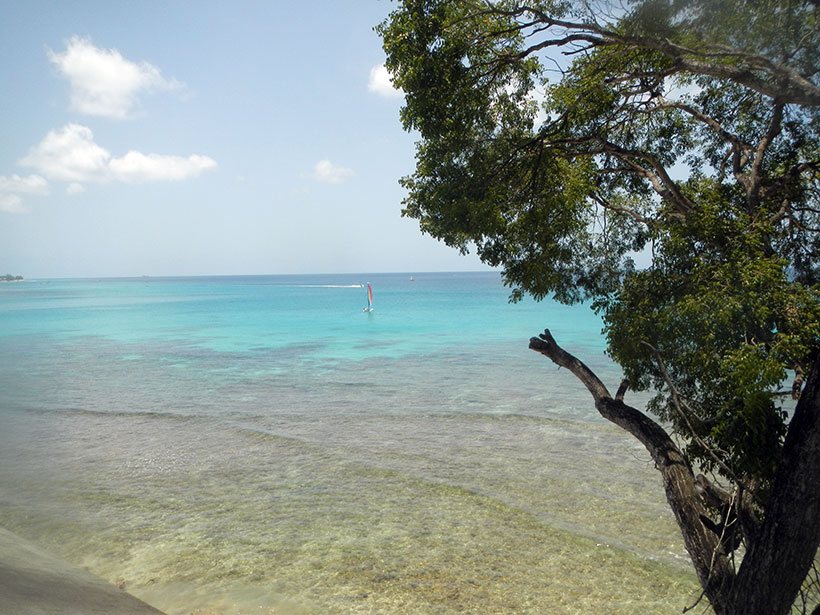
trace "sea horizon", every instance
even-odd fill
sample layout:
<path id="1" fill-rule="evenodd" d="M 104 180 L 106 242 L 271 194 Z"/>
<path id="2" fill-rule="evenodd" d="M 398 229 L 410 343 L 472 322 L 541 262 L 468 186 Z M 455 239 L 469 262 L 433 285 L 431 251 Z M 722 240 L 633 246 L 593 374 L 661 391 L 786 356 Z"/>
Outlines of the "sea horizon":
<path id="1" fill-rule="evenodd" d="M 374 275 L 405 275 L 410 276 L 431 274 L 436 275 L 443 274 L 495 274 L 500 278 L 504 275 L 500 269 L 479 269 L 459 270 L 454 270 L 399 270 L 377 271 L 349 271 L 333 272 L 329 271 L 298 273 L 289 272 L 279 273 L 210 273 L 188 274 L 165 274 L 93 275 L 24 276 L 20 281 L 77 280 L 126 280 L 159 279 L 216 278 L 232 278 L 322 276 L 342 276 L 355 275 L 359 276 Z"/>

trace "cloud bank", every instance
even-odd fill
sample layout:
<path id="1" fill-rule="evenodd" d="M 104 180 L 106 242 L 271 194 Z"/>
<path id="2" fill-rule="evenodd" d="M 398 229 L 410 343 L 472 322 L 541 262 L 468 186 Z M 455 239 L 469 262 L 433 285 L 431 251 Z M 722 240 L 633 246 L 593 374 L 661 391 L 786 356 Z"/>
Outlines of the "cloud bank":
<path id="1" fill-rule="evenodd" d="M 368 83 L 368 90 L 384 97 L 399 97 L 403 96 L 403 92 L 393 86 L 389 72 L 384 65 L 378 65 L 371 68 Z"/>
<path id="2" fill-rule="evenodd" d="M 156 90 L 168 90 L 182 88 L 181 82 L 164 78 L 159 69 L 146 62 L 137 63 L 127 60 L 116 49 L 101 49 L 96 47 L 87 39 L 75 36 L 69 40 L 63 53 L 48 52 L 49 59 L 57 68 L 60 74 L 71 83 L 71 109 L 86 115 L 122 119 L 130 117 L 141 93 Z"/>
<path id="3" fill-rule="evenodd" d="M 116 157 L 95 142 L 92 131 L 88 127 L 75 123 L 71 123 L 58 130 L 52 131 L 20 161 L 21 165 L 33 168 L 48 179 L 73 183 L 68 188 L 69 193 L 76 193 L 82 190 L 82 183 L 115 181 L 131 183 L 139 183 L 161 181 L 179 181 L 195 177 L 207 170 L 215 168 L 217 164 L 211 157 L 199 155 L 184 157 L 169 155 L 145 154 L 131 150 L 122 157 Z"/>

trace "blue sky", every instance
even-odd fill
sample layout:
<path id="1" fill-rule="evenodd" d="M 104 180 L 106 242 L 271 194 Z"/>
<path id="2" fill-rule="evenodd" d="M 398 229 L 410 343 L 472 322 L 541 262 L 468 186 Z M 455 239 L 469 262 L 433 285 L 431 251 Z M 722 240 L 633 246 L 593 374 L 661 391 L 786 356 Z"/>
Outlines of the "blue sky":
<path id="1" fill-rule="evenodd" d="M 402 132 L 397 115 L 402 102 L 377 69 L 385 59 L 374 28 L 394 6 L 385 0 L 316 1 L 312 2 L 56 2 L 0 1 L 0 115 L 4 134 L 0 146 L 0 272 L 42 277 L 475 270 L 483 267 L 474 256 L 464 257 L 419 232 L 416 221 L 400 218 L 402 192 L 397 179 L 413 171 L 414 136 Z"/>

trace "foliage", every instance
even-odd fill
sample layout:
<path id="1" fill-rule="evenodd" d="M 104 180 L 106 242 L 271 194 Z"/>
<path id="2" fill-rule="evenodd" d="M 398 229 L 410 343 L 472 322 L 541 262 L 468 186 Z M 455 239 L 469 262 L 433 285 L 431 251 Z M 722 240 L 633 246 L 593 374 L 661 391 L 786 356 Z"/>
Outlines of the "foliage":
<path id="1" fill-rule="evenodd" d="M 388 67 L 407 99 L 400 116 L 406 129 L 419 132 L 416 173 L 401 180 L 407 191 L 403 214 L 418 219 L 422 230 L 465 252 L 473 246 L 484 262 L 501 267 L 516 299 L 527 293 L 539 299 L 551 295 L 566 303 L 588 300 L 603 314 L 610 355 L 621 365 L 633 389 L 657 389 L 651 408 L 672 425 L 686 444 L 686 454 L 703 466 L 765 491 L 774 476 L 788 419 L 775 393 L 794 369 L 807 373 L 820 342 L 820 226 L 818 141 L 820 93 L 816 81 L 819 34 L 816 3 L 785 0 L 714 2 L 707 0 L 642 0 L 622 5 L 563 1 L 404 0 L 381 26 Z"/>

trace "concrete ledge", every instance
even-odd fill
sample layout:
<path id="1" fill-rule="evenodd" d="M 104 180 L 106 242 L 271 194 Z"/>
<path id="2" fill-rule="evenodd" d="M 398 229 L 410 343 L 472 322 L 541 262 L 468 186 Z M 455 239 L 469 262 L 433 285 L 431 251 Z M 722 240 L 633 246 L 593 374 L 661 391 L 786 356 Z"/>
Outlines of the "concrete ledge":
<path id="1" fill-rule="evenodd" d="M 60 559 L 29 542 L 0 527 L 0 613 L 13 613 L 19 615 L 61 614 L 94 615 L 163 615 L 160 611 L 88 572 Z"/>

